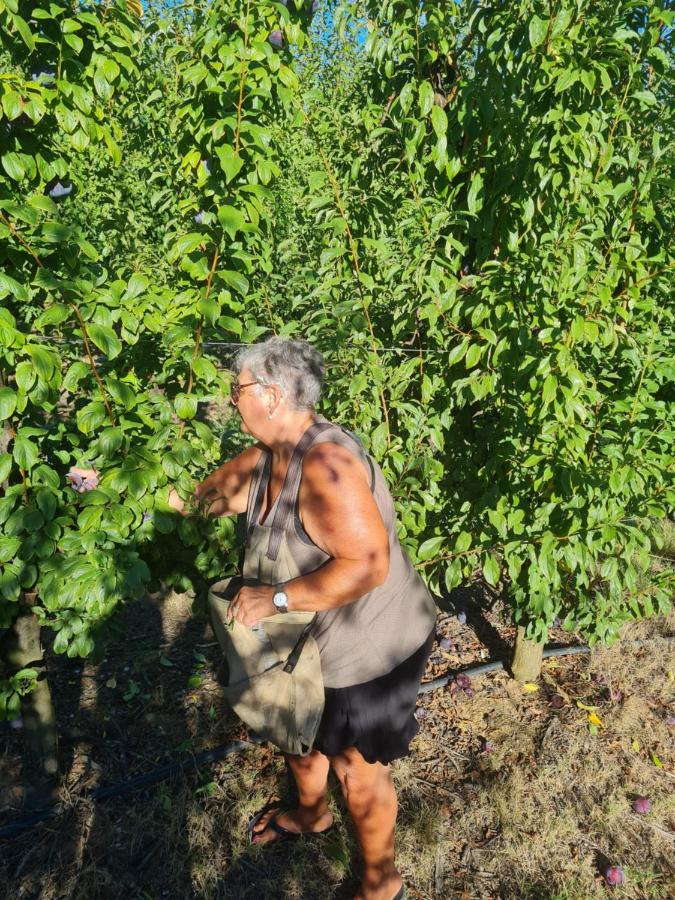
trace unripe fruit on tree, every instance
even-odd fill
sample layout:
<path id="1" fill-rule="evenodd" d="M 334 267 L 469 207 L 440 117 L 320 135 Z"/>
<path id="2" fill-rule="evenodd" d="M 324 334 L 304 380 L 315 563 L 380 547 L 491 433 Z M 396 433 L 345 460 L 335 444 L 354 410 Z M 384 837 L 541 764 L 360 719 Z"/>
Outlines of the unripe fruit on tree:
<path id="1" fill-rule="evenodd" d="M 635 798 L 632 805 L 633 811 L 639 814 L 646 814 L 650 812 L 651 806 L 650 800 L 646 797 L 640 796 Z"/>
<path id="2" fill-rule="evenodd" d="M 270 34 L 268 38 L 268 42 L 276 49 L 282 49 L 284 45 L 284 39 L 282 33 L 280 29 L 274 29 Z"/>
<path id="3" fill-rule="evenodd" d="M 613 887 L 623 885 L 624 881 L 624 874 L 621 867 L 617 865 L 606 867 L 604 875 L 607 884 Z"/>
<path id="4" fill-rule="evenodd" d="M 65 177 L 63 181 L 56 179 L 51 182 L 46 186 L 45 191 L 51 199 L 56 200 L 69 196 L 73 188 L 72 182 Z"/>

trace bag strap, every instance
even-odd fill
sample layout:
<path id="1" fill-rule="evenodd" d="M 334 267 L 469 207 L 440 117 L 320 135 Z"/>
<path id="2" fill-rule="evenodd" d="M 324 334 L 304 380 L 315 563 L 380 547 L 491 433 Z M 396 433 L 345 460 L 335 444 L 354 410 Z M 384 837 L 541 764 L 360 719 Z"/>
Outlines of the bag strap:
<path id="1" fill-rule="evenodd" d="M 293 672 L 298 662 L 300 655 L 309 636 L 312 628 L 317 619 L 318 613 L 316 613 L 312 619 L 303 630 L 299 638 L 288 657 L 282 671 L 290 674 Z"/>
<path id="2" fill-rule="evenodd" d="M 266 489 L 271 473 L 271 453 L 264 451 L 258 469 L 255 474 L 255 481 L 251 489 L 255 491 L 252 502 L 249 504 L 249 508 L 247 520 L 246 541 L 248 545 L 253 530 L 259 519 Z"/>
<path id="3" fill-rule="evenodd" d="M 282 488 L 278 498 L 275 512 L 271 527 L 271 532 L 266 557 L 271 560 L 276 560 L 278 555 L 287 521 L 293 513 L 302 473 L 302 462 L 305 454 L 318 434 L 333 426 L 328 422 L 316 422 L 309 426 L 300 439 L 293 452 Z M 257 515 L 252 521 L 257 522 Z M 270 472 L 271 470 L 271 455 L 270 457 Z M 265 479 L 263 474 L 263 483 L 266 483 Z"/>

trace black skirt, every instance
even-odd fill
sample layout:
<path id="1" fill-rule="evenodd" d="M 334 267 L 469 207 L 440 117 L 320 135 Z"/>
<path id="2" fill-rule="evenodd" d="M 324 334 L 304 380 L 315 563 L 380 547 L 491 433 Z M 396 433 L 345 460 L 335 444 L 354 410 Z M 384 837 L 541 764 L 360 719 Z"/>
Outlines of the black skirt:
<path id="1" fill-rule="evenodd" d="M 367 762 L 387 764 L 408 754 L 410 742 L 420 729 L 414 714 L 419 686 L 434 642 L 435 633 L 433 629 L 424 644 L 408 658 L 384 675 L 367 682 L 343 688 L 325 688 L 325 707 L 313 747 L 328 756 L 334 756 L 354 746 Z"/>

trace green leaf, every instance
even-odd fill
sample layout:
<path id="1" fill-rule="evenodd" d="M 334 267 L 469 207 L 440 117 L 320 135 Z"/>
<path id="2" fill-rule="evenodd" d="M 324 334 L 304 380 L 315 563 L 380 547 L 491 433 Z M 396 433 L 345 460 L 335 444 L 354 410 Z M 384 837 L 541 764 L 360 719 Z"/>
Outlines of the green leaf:
<path id="1" fill-rule="evenodd" d="M 471 547 L 472 539 L 471 534 L 463 530 L 457 537 L 454 548 L 455 553 L 461 553 L 466 551 Z"/>
<path id="2" fill-rule="evenodd" d="M 7 536 L 0 536 L 0 563 L 4 563 L 12 560 L 20 548 L 21 546 L 21 539 L 19 538 Z"/>
<path id="3" fill-rule="evenodd" d="M 205 298 L 198 301 L 197 308 L 200 313 L 210 325 L 215 325 L 216 322 L 220 313 L 220 307 L 216 300 L 209 298 Z"/>
<path id="4" fill-rule="evenodd" d="M 542 397 L 544 404 L 548 404 L 555 398 L 558 384 L 557 378 L 553 374 L 549 374 L 545 380 L 542 391 Z"/>
<path id="5" fill-rule="evenodd" d="M 246 226 L 246 222 L 245 218 L 237 208 L 228 204 L 224 204 L 218 208 L 218 218 L 221 224 L 230 237 L 234 239 L 238 231 L 243 230 Z"/>
<path id="6" fill-rule="evenodd" d="M 174 244 L 171 251 L 171 259 L 175 261 L 178 258 L 194 251 L 205 240 L 202 234 L 193 232 L 180 236 Z"/>
<path id="7" fill-rule="evenodd" d="M 110 394 L 116 402 L 121 404 L 128 410 L 136 406 L 138 401 L 135 391 L 126 383 L 111 376 L 106 380 L 106 386 Z"/>
<path id="8" fill-rule="evenodd" d="M 22 156 L 14 152 L 5 153 L 1 158 L 2 166 L 9 177 L 16 181 L 21 181 L 26 173 L 26 167 Z"/>
<path id="9" fill-rule="evenodd" d="M 440 138 L 445 136 L 447 132 L 448 124 L 447 116 L 445 112 L 441 107 L 434 105 L 431 111 L 431 119 L 432 125 L 437 136 Z"/>
<path id="10" fill-rule="evenodd" d="M 34 467 L 39 459 L 39 452 L 37 446 L 20 432 L 15 440 L 13 448 L 13 457 L 21 469 L 28 471 Z"/>
<path id="11" fill-rule="evenodd" d="M 40 346 L 30 344 L 25 346 L 25 351 L 30 355 L 35 369 L 39 377 L 48 382 L 52 379 L 55 369 L 55 360 L 53 355 L 47 350 Z"/>
<path id="12" fill-rule="evenodd" d="M 95 345 L 110 359 L 112 359 L 119 355 L 122 349 L 122 344 L 112 328 L 106 325 L 102 325 L 95 323 L 88 323 L 86 327 L 88 335 Z"/>
<path id="13" fill-rule="evenodd" d="M 121 445 L 123 440 L 123 433 L 121 428 L 117 427 L 110 427 L 104 429 L 98 437 L 99 445 L 103 454 L 108 458 L 112 458 Z"/>
<path id="14" fill-rule="evenodd" d="M 59 243 L 67 241 L 71 238 L 73 230 L 69 227 L 57 222 L 47 222 L 42 225 L 41 232 L 42 238 L 46 241 L 52 243 Z"/>
<path id="15" fill-rule="evenodd" d="M 26 394 L 32 387 L 36 380 L 36 374 L 32 362 L 24 360 L 17 365 L 15 375 L 17 386 Z"/>
<path id="16" fill-rule="evenodd" d="M 431 111 L 434 106 L 434 89 L 429 81 L 424 81 L 420 83 L 419 90 L 419 103 L 420 113 L 422 117 L 426 117 Z"/>
<path id="17" fill-rule="evenodd" d="M 496 557 L 491 553 L 487 553 L 484 560 L 482 569 L 485 580 L 492 586 L 496 586 L 499 580 L 501 569 Z"/>
<path id="18" fill-rule="evenodd" d="M 231 287 L 244 297 L 247 294 L 249 289 L 249 284 L 248 280 L 245 276 L 238 272 L 230 270 L 219 270 L 220 277 Z"/>
<path id="19" fill-rule="evenodd" d="M 12 469 L 12 456 L 8 453 L 0 453 L 0 483 L 6 481 Z"/>
<path id="20" fill-rule="evenodd" d="M 144 274 L 135 273 L 129 280 L 127 288 L 122 298 L 124 300 L 128 300 L 133 299 L 146 292 L 149 284 L 149 280 Z"/>
<path id="21" fill-rule="evenodd" d="M 196 414 L 198 406 L 198 402 L 193 396 L 185 394 L 178 394 L 174 402 L 174 407 L 179 418 L 186 420 L 193 419 Z"/>
<path id="22" fill-rule="evenodd" d="M 639 101 L 643 104 L 650 106 L 653 106 L 657 104 L 657 99 L 654 93 L 650 90 L 641 90 L 643 91 L 634 92 L 631 96 Z"/>
<path id="23" fill-rule="evenodd" d="M 476 365 L 481 356 L 482 350 L 482 346 L 476 342 L 470 345 L 466 354 L 465 361 L 466 368 L 469 369 Z"/>
<path id="24" fill-rule="evenodd" d="M 435 536 L 423 542 L 419 547 L 417 555 L 420 561 L 425 561 L 430 559 L 438 553 L 445 544 L 446 538 L 442 536 Z"/>
<path id="25" fill-rule="evenodd" d="M 216 152 L 228 184 L 234 179 L 241 169 L 244 163 L 243 159 L 240 155 L 236 155 L 233 147 L 226 144 L 216 148 Z"/>
<path id="26" fill-rule="evenodd" d="M 545 41 L 548 31 L 548 21 L 534 15 L 530 21 L 529 28 L 529 39 L 531 47 L 534 49 L 541 45 Z"/>
<path id="27" fill-rule="evenodd" d="M 0 387 L 0 421 L 7 419 L 13 414 L 16 408 L 16 395 L 15 391 L 8 387 Z"/>
<path id="28" fill-rule="evenodd" d="M 95 401 L 86 405 L 77 412 L 76 419 L 79 430 L 86 434 L 91 434 L 102 424 L 107 420 L 107 415 L 105 407 L 103 403 L 99 401 Z"/>
<path id="29" fill-rule="evenodd" d="M 70 308 L 66 304 L 56 303 L 46 309 L 35 321 L 35 328 L 40 330 L 47 325 L 61 324 L 69 318 L 71 314 Z"/>

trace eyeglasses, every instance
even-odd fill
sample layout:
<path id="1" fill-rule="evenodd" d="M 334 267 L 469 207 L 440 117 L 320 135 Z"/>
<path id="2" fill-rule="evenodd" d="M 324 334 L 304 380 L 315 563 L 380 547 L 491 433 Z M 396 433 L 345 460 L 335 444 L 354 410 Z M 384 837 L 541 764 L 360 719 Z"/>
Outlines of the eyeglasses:
<path id="1" fill-rule="evenodd" d="M 242 384 L 234 381 L 230 387 L 230 398 L 232 403 L 236 405 L 239 401 L 242 390 L 247 387 L 254 385 L 259 383 L 256 381 L 251 382 Z"/>

